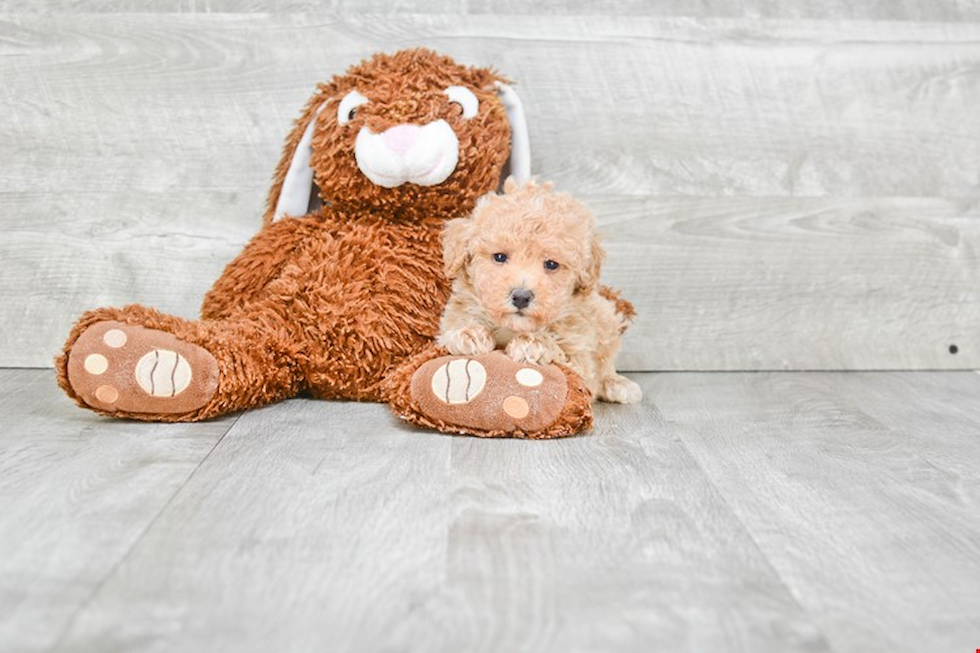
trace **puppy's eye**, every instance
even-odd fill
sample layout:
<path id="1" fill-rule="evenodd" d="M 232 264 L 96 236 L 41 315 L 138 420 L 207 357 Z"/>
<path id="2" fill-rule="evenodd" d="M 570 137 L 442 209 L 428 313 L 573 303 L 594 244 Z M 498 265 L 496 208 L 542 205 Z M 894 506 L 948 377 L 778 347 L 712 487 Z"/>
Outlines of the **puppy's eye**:
<path id="1" fill-rule="evenodd" d="M 467 119 L 477 116 L 479 103 L 472 91 L 462 86 L 450 86 L 443 91 L 449 98 L 450 103 L 458 104 L 462 109 L 462 118 Z"/>
<path id="2" fill-rule="evenodd" d="M 368 98 L 354 90 L 345 95 L 343 99 L 339 103 L 337 116 L 338 124 L 342 126 L 348 124 L 356 115 L 358 107 L 369 102 Z"/>
<path id="3" fill-rule="evenodd" d="M 495 253 L 492 257 L 495 262 L 500 263 L 505 263 L 508 259 L 507 254 L 503 253 Z"/>
<path id="4" fill-rule="evenodd" d="M 553 271 L 559 269 L 560 265 L 559 263 L 553 260 L 546 260 L 544 263 L 544 267 L 546 270 Z"/>

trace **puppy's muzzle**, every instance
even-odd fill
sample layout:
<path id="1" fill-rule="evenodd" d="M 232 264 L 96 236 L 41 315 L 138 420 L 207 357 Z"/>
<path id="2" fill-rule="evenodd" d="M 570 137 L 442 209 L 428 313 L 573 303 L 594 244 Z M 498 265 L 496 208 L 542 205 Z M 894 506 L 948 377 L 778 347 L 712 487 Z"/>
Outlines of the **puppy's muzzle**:
<path id="1" fill-rule="evenodd" d="M 530 290 L 522 288 L 511 290 L 510 298 L 512 305 L 519 310 L 522 310 L 529 306 L 534 297 L 534 293 Z"/>

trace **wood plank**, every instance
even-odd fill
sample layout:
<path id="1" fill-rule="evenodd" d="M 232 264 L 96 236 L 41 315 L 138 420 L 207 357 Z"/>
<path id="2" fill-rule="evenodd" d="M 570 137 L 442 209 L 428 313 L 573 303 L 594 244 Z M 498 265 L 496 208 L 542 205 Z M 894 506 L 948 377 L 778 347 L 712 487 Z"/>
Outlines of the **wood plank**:
<path id="1" fill-rule="evenodd" d="M 929 199 L 729 198 L 721 199 L 588 197 L 605 235 L 609 255 L 604 278 L 637 305 L 639 316 L 626 336 L 620 365 L 630 370 L 689 370 L 968 369 L 980 367 L 980 210 L 975 203 Z"/>
<path id="2" fill-rule="evenodd" d="M 980 285 L 980 209 L 973 203 L 928 199 L 727 198 L 723 199 L 595 196 L 583 198 L 597 215 L 609 255 L 603 278 L 636 304 L 639 315 L 626 337 L 619 365 L 625 370 L 666 370 L 979 368 L 980 364 Z M 90 307 L 138 302 L 192 318 L 207 288 L 250 236 L 252 229 L 232 193 L 198 191 L 184 194 L 165 225 L 159 224 L 151 195 L 106 197 L 113 210 L 104 211 L 100 200 L 83 194 L 72 210 L 48 210 L 47 201 L 34 199 L 30 209 L 46 221 L 11 231 L 0 247 L 6 251 L 4 281 L 9 328 L 0 332 L 0 359 L 8 365 L 41 366 L 50 364 L 76 316 Z"/>
<path id="3" fill-rule="evenodd" d="M 284 135 L 314 85 L 373 51 L 427 44 L 467 62 L 495 66 L 518 81 L 528 109 L 536 172 L 585 193 L 733 195 L 974 195 L 980 184 L 972 172 L 980 163 L 980 117 L 972 109 L 980 98 L 980 85 L 967 73 L 980 62 L 980 24 L 814 21 L 691 20 L 641 17 L 485 16 L 409 15 L 390 20 L 352 17 L 314 20 L 302 15 L 35 15 L 26 14 L 5 20 L 2 67 L 8 118 L 0 127 L 0 154 L 20 163 L 4 176 L 7 190 L 36 190 L 39 178 L 61 192 L 265 187 Z"/>
<path id="4" fill-rule="evenodd" d="M 0 18 L 0 99 L 8 115 L 0 126 L 0 157 L 11 162 L 0 181 L 0 257 L 6 264 L 0 283 L 5 329 L 0 337 L 0 365 L 48 366 L 75 317 L 86 308 L 139 301 L 182 316 L 194 316 L 206 288 L 254 231 L 282 137 L 313 84 L 374 50 L 426 43 L 469 62 L 495 65 L 518 80 L 529 111 L 536 172 L 591 200 L 610 235 L 608 277 L 640 305 L 641 321 L 629 336 L 622 364 L 628 370 L 978 368 L 977 221 L 980 157 L 980 85 L 970 71 L 980 66 L 980 25 L 947 23 L 674 18 L 594 16 L 465 16 L 410 14 L 387 20 L 345 15 L 315 19 L 299 14 L 24 14 Z M 965 12 L 971 4 L 928 5 Z M 910 0 L 887 7 L 926 7 Z M 832 4 L 808 3 L 816 12 Z"/>
<path id="5" fill-rule="evenodd" d="M 980 446 L 976 416 L 966 421 L 951 397 L 977 396 L 980 380 L 974 374 L 819 374 L 665 375 L 644 377 L 644 388 L 794 594 L 820 626 L 837 652 L 971 650 L 980 631 L 980 543 Z M 880 422 L 876 415 L 919 416 L 898 426 Z M 962 456 L 961 465 L 948 467 L 943 459 L 950 455 Z M 941 405 L 961 417 L 949 419 L 936 409 Z M 867 389 L 854 398 L 855 388 Z"/>
<path id="6" fill-rule="evenodd" d="M 409 616 L 441 584 L 446 553 L 447 478 L 451 438 L 402 428 L 386 408 L 372 404 L 295 400 L 245 414 L 167 512 L 145 536 L 146 544 L 136 549 L 80 617 L 56 650 L 101 652 L 137 648 L 198 651 L 238 650 L 243 651 L 306 650 L 360 650 L 354 642 L 387 637 L 394 616 Z"/>
<path id="7" fill-rule="evenodd" d="M 468 642 L 480 641 L 485 651 L 763 651 L 828 650 L 827 642 L 772 570 L 719 494 L 655 408 L 648 403 L 637 407 L 597 405 L 597 431 L 590 436 L 552 443 L 492 443 L 458 439 L 453 441 L 454 521 L 450 534 L 449 591 L 443 609 L 459 611 L 464 634 L 451 650 L 463 650 Z M 412 630 L 421 636 L 431 625 L 422 621 Z M 432 626 L 442 620 L 434 614 Z"/>
<path id="8" fill-rule="evenodd" d="M 980 434 L 980 378 L 977 373 L 952 376 L 946 373 L 924 373 L 912 375 L 846 375 L 833 381 L 833 388 L 878 422 L 901 434 L 901 438 L 915 447 L 919 457 L 929 465 L 917 480 L 922 491 L 940 493 L 954 491 L 949 497 L 956 503 L 962 502 L 964 506 L 980 504 L 980 486 L 977 482 L 977 445 L 975 437 L 963 437 L 958 434 Z M 815 384 L 823 392 L 830 392 L 829 383 Z M 894 401 L 895 397 L 915 398 L 904 402 Z"/>
<path id="9" fill-rule="evenodd" d="M 683 0 L 661 0 L 654 2 L 639 0 L 545 0 L 529 3 L 519 0 L 400 0 L 394 3 L 389 0 L 332 0 L 328 2 L 313 0 L 153 0 L 48 0 L 43 5 L 29 0 L 0 0 L 0 13 L 88 13 L 92 12 L 107 13 L 287 13 L 362 15 L 366 14 L 387 16 L 416 13 L 461 15 L 510 14 L 519 16 L 530 14 L 555 16 L 574 15 L 662 16 L 798 19 L 846 19 L 924 21 L 964 21 L 980 19 L 980 8 L 968 0 L 895 0 L 855 3 L 844 0 L 797 0 L 778 2 L 767 0 L 700 0 L 695 3 Z"/>
<path id="10" fill-rule="evenodd" d="M 77 410 L 59 394 L 45 370 L 0 371 L 0 637 L 5 651 L 278 650 L 443 650 L 913 651 L 968 650 L 980 629 L 980 550 L 980 406 L 980 376 L 974 373 L 638 374 L 648 398 L 638 407 L 599 405 L 595 434 L 558 442 L 487 441 L 434 435 L 404 426 L 377 405 L 296 400 L 246 414 L 209 453 L 230 421 L 193 425 L 148 425 L 97 419 Z"/>
<path id="11" fill-rule="evenodd" d="M 0 363 L 9 366 L 39 367 L 51 365 L 79 314 L 99 306 L 141 303 L 182 317 L 197 318 L 204 294 L 256 231 L 261 216 L 241 210 L 235 192 L 189 191 L 174 197 L 151 193 L 80 193 L 71 204 L 52 205 L 50 199 L 33 194 L 0 194 L 0 211 L 11 222 L 9 232 L 0 242 L 0 257 L 5 263 L 0 285 L 7 328 L 0 330 Z M 14 227 L 14 216 L 23 223 Z"/>
<path id="12" fill-rule="evenodd" d="M 558 442 L 490 441 L 439 436 L 399 425 L 380 405 L 294 401 L 246 414 L 80 616 L 57 650 L 317 650 L 328 644 L 331 650 L 538 651 L 676 650 L 825 651 L 829 648 L 699 469 L 651 408 L 600 409 L 600 430 L 593 436 Z"/>
<path id="13" fill-rule="evenodd" d="M 233 422 L 234 418 L 193 425 L 152 425 L 102 419 L 78 409 L 56 389 L 51 370 L 0 370 L 0 415 L 4 415 L 0 438 L 0 649 L 9 652 L 48 650 L 79 610 L 128 554 L 162 509 L 186 481 Z"/>

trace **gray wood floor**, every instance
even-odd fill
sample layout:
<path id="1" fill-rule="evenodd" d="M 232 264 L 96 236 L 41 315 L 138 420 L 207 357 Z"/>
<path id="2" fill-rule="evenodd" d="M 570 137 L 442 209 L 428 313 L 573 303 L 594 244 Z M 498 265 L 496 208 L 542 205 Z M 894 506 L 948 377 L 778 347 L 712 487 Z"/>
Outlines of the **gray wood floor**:
<path id="1" fill-rule="evenodd" d="M 600 406 L 594 434 L 555 442 L 488 441 L 431 434 L 399 424 L 382 406 L 297 400 L 217 421 L 191 425 L 152 425 L 104 420 L 78 410 L 56 390 L 51 370 L 0 370 L 0 651 L 19 651 L 748 651 L 924 652 L 973 651 L 980 643 L 980 375 L 969 372 L 867 373 L 690 373 L 636 375 L 648 398 L 636 407 Z"/>

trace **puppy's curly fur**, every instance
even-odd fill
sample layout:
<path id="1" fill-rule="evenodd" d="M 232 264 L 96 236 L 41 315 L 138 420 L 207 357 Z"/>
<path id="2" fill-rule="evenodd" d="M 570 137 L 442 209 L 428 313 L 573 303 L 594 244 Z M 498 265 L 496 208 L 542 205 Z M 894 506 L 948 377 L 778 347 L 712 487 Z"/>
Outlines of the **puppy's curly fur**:
<path id="1" fill-rule="evenodd" d="M 581 375 L 595 398 L 610 402 L 633 403 L 642 399 L 639 385 L 615 372 L 615 358 L 621 346 L 621 336 L 634 316 L 632 305 L 598 283 L 604 252 L 596 235 L 595 220 L 586 207 L 568 195 L 554 192 L 551 185 L 531 182 L 521 187 L 509 179 L 502 193 L 482 196 L 471 216 L 448 221 L 443 232 L 445 275 L 453 281 L 452 294 L 442 315 L 438 343 L 455 355 L 476 355 L 501 347 L 516 361 L 541 364 L 564 363 Z"/>

